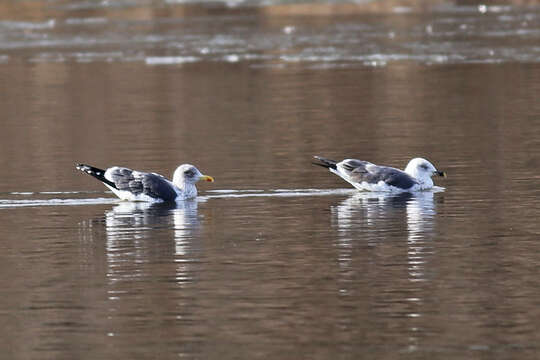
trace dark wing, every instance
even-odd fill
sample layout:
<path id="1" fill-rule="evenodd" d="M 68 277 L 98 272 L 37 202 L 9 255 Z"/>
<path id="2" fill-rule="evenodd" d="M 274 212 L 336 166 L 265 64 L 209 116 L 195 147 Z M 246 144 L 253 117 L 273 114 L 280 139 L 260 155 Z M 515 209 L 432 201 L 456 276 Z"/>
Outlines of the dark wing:
<path id="1" fill-rule="evenodd" d="M 408 189 L 417 183 L 415 179 L 403 171 L 395 168 L 383 166 L 378 166 L 365 161 L 350 159 L 342 162 L 340 167 L 345 170 L 350 179 L 355 182 L 360 183 L 364 181 L 371 184 L 375 184 L 381 181 L 385 182 L 388 185 L 404 189 Z"/>
<path id="2" fill-rule="evenodd" d="M 153 198 L 160 199 L 167 201 L 173 201 L 177 196 L 177 194 L 170 182 L 160 175 L 153 173 L 148 173 L 136 171 L 127 168 L 115 167 L 107 170 L 106 177 L 112 182 L 118 190 L 128 191 L 136 195 L 144 194 Z"/>
<path id="3" fill-rule="evenodd" d="M 353 173 L 351 172 L 363 173 L 367 172 L 366 167 L 369 165 L 374 165 L 366 161 L 364 161 L 353 159 L 348 159 L 344 160 L 338 165 L 348 172 Z"/>

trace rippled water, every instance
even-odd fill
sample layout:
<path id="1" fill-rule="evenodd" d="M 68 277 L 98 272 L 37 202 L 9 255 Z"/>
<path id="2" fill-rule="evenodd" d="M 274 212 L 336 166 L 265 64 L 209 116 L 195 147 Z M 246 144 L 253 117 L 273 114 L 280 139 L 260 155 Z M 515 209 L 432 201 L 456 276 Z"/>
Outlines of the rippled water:
<path id="1" fill-rule="evenodd" d="M 277 358 L 282 359 L 374 358 L 447 359 L 537 359 L 539 351 L 539 208 L 540 125 L 538 43 L 538 11 L 535 7 L 438 5 L 427 11 L 401 7 L 382 12 L 345 13 L 339 4 L 335 16 L 282 15 L 284 3 L 241 3 L 182 5 L 177 1 L 108 1 L 104 2 L 36 1 L 0 5 L 0 79 L 2 83 L 0 149 L 0 289 L 0 347 L 9 359 Z M 199 185 L 199 198 L 172 206 L 120 202 L 98 182 L 74 169 L 78 161 L 100 166 L 121 165 L 170 175 L 178 163 L 191 162 L 217 181 Z M 449 177 L 434 179 L 439 188 L 418 194 L 360 193 L 326 170 L 310 165 L 313 154 L 337 158 L 354 157 L 403 168 L 411 157 L 426 156 Z M 296 5 L 288 10 L 297 14 L 307 9 Z"/>

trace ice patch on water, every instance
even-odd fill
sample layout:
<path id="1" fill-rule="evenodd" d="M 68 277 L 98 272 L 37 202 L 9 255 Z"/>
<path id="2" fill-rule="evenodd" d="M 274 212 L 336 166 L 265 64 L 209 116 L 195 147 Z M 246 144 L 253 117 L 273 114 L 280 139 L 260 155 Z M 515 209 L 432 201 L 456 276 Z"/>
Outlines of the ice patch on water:
<path id="1" fill-rule="evenodd" d="M 100 0 L 96 1 L 94 0 L 88 1 L 74 1 L 65 5 L 57 6 L 60 8 L 66 10 L 74 11 L 79 10 L 87 10 L 105 8 L 127 8 L 131 7 L 149 5 L 151 2 L 151 0 Z"/>
<path id="2" fill-rule="evenodd" d="M 148 65 L 173 65 L 178 64 L 191 63 L 196 62 L 200 60 L 200 58 L 192 56 L 163 56 L 161 57 L 146 57 L 144 62 Z"/>
<path id="3" fill-rule="evenodd" d="M 232 8 L 237 7 L 243 5 L 257 5 L 257 2 L 250 2 L 243 0 L 212 0 L 214 1 L 209 1 L 206 3 L 214 3 L 218 4 L 220 3 L 225 5 L 230 8 Z M 165 0 L 165 3 L 170 4 L 198 4 L 205 3 L 205 1 L 195 0 Z"/>
<path id="4" fill-rule="evenodd" d="M 451 13 L 460 14 L 477 14 L 510 12 L 514 7 L 507 5 L 490 5 L 480 4 L 475 6 L 471 5 L 457 5 L 446 3 L 447 4 L 437 5 L 432 8 L 432 11 L 437 12 L 451 14 Z"/>
<path id="5" fill-rule="evenodd" d="M 229 54 L 231 55 L 226 55 L 224 58 L 225 61 L 231 63 L 235 63 L 239 61 L 240 59 L 240 57 L 238 55 L 234 54 Z"/>
<path id="6" fill-rule="evenodd" d="M 91 17 L 89 18 L 69 18 L 65 20 L 65 24 L 70 25 L 93 25 L 97 24 L 99 25 L 107 23 L 107 18 L 101 17 Z"/>
<path id="7" fill-rule="evenodd" d="M 56 24 L 56 20 L 52 19 L 42 22 L 38 22 L 16 21 L 12 21 L 6 20 L 0 21 L 0 29 L 2 28 L 14 30 L 37 30 L 50 29 L 54 28 Z"/>

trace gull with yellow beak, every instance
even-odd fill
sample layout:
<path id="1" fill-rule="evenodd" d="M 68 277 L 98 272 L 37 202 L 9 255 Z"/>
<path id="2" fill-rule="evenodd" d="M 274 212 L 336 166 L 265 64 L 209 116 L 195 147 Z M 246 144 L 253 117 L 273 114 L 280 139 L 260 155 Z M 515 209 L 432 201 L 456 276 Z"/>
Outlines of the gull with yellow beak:
<path id="1" fill-rule="evenodd" d="M 200 180 L 212 182 L 215 180 L 210 176 L 204 175 L 194 166 L 189 164 L 180 165 L 174 172 L 172 182 L 161 175 L 156 173 L 141 172 L 122 167 L 111 167 L 105 170 L 83 164 L 76 164 L 77 169 L 90 175 L 97 179 L 110 189 L 122 200 L 152 202 L 169 202 L 190 199 L 197 196 L 197 191 L 195 183 Z"/>
<path id="2" fill-rule="evenodd" d="M 412 192 L 432 189 L 435 186 L 431 177 L 435 175 L 446 177 L 446 173 L 442 171 L 437 170 L 434 165 L 427 160 L 422 158 L 415 158 L 410 161 L 404 170 L 386 166 L 375 165 L 369 162 L 355 159 L 346 159 L 339 162 L 315 155 L 315 159 L 319 162 L 313 162 L 314 165 L 322 166 L 351 184 L 359 190 L 372 191 L 407 192 Z"/>

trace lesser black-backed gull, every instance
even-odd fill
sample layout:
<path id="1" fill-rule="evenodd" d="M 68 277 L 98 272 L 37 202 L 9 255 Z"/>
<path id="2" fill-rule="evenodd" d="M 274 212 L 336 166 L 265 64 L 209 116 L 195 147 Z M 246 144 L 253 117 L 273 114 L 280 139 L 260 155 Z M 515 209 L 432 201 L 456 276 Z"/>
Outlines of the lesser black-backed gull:
<path id="1" fill-rule="evenodd" d="M 446 176 L 444 172 L 438 170 L 428 161 L 422 158 L 415 158 L 410 161 L 404 171 L 392 167 L 375 165 L 369 162 L 355 159 L 346 159 L 339 162 L 318 156 L 314 156 L 320 162 L 313 162 L 313 164 L 327 168 L 333 173 L 339 176 L 359 190 L 378 191 L 407 191 L 411 192 L 431 189 L 434 185 L 431 178 L 433 175 Z"/>
<path id="2" fill-rule="evenodd" d="M 178 167 L 174 172 L 172 182 L 161 175 L 156 173 L 141 172 L 122 167 L 111 167 L 105 170 L 83 164 L 77 164 L 76 168 L 92 176 L 100 181 L 122 200 L 154 202 L 168 202 L 193 198 L 197 196 L 196 181 L 203 180 L 213 182 L 214 180 L 211 176 L 203 175 L 195 166 L 188 164 L 184 164 Z"/>

